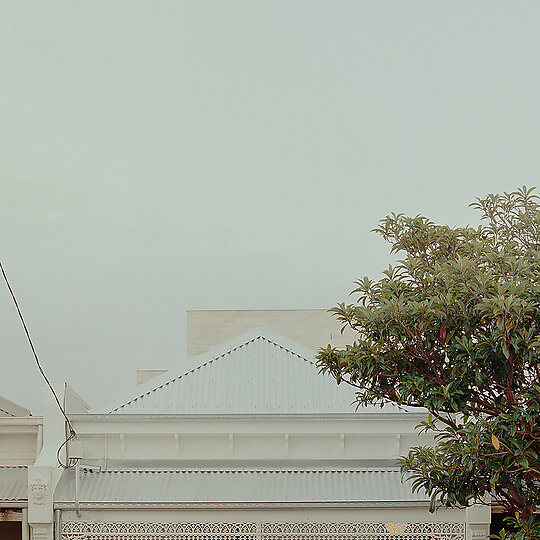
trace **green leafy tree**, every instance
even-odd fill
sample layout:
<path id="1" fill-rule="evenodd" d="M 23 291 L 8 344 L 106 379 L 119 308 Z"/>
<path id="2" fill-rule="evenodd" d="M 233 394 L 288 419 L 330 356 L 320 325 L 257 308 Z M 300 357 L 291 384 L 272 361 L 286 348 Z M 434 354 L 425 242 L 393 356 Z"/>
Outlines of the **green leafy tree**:
<path id="1" fill-rule="evenodd" d="M 436 224 L 422 216 L 410 217 L 400 214 L 387 215 L 375 230 L 392 246 L 391 252 L 400 254 L 399 262 L 384 272 L 382 279 L 375 281 L 366 277 L 356 283 L 357 302 L 350 304 L 340 304 L 331 310 L 340 321 L 357 332 L 357 340 L 343 349 L 328 347 L 318 352 L 320 370 L 332 374 L 338 383 L 346 383 L 358 388 L 357 399 L 359 405 L 391 402 L 401 406 L 426 408 L 429 414 L 420 428 L 435 435 L 435 446 L 414 448 L 400 460 L 403 473 L 412 480 L 413 490 L 423 489 L 431 496 L 432 510 L 437 506 L 467 506 L 482 499 L 488 493 L 508 511 L 518 513 L 522 537 L 538 538 L 539 530 L 534 524 L 533 514 L 540 504 L 540 364 L 540 205 L 533 189 L 523 188 L 511 193 L 491 194 L 470 205 L 482 213 L 483 226 L 455 228 Z"/>

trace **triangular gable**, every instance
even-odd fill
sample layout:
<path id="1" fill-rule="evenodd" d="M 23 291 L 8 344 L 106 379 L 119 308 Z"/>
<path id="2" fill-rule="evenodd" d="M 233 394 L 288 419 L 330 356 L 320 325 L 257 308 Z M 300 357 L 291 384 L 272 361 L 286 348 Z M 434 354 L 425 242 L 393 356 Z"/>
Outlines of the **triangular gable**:
<path id="1" fill-rule="evenodd" d="M 314 352 L 262 327 L 258 327 L 202 355 L 139 386 L 115 401 L 90 412 L 95 413 L 132 414 L 311 414 L 316 413 L 333 414 L 354 413 L 355 390 L 345 384 L 338 386 L 333 378 L 318 372 Z"/>
<path id="2" fill-rule="evenodd" d="M 30 411 L 19 405 L 1 396 L 0 397 L 0 417 L 23 417 L 30 416 Z"/>

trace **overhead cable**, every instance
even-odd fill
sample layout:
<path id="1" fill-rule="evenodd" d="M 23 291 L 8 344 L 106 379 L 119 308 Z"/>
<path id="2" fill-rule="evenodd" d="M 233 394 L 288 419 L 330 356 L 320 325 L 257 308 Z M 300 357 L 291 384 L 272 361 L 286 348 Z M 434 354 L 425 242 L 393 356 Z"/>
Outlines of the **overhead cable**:
<path id="1" fill-rule="evenodd" d="M 69 468 L 69 466 L 61 462 L 60 455 L 61 448 L 77 435 L 71 422 L 68 417 L 53 387 L 45 373 L 41 365 L 27 326 L 24 319 L 20 308 L 12 288 L 10 284 L 5 271 L 1 262 L 0 263 L 0 269 L 18 314 L 23 327 L 32 352 L 39 371 L 50 389 L 60 410 L 65 418 L 69 431 L 70 435 L 59 448 L 57 452 L 57 459 L 61 467 L 65 468 Z"/>

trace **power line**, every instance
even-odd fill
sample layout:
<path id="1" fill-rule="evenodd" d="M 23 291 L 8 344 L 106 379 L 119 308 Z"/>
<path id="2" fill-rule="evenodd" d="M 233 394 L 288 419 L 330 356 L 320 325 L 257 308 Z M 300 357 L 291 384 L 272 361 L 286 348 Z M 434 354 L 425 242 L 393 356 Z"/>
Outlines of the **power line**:
<path id="1" fill-rule="evenodd" d="M 59 448 L 57 452 L 57 459 L 60 465 L 64 468 L 68 468 L 70 466 L 64 464 L 60 459 L 60 452 L 63 446 L 76 436 L 76 433 L 53 387 L 45 373 L 41 365 L 27 326 L 24 319 L 20 308 L 14 293 L 1 262 L 0 263 L 0 269 L 15 306 L 22 324 L 29 344 L 38 368 L 40 372 L 51 391 L 59 408 L 63 415 L 67 423 L 69 429 L 70 435 Z"/>

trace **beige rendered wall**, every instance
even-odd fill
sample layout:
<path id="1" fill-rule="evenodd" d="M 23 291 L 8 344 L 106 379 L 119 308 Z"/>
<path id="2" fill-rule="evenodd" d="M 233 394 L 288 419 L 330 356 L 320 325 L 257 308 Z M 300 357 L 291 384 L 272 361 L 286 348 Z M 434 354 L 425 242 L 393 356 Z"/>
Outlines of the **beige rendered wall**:
<path id="1" fill-rule="evenodd" d="M 340 323 L 325 309 L 289 309 L 285 310 L 187 310 L 187 359 L 192 358 L 257 326 L 263 326 L 296 342 L 315 351 L 322 346 L 329 344 L 340 347 L 355 340 L 355 333 L 351 330 L 347 329 L 342 336 Z"/>

